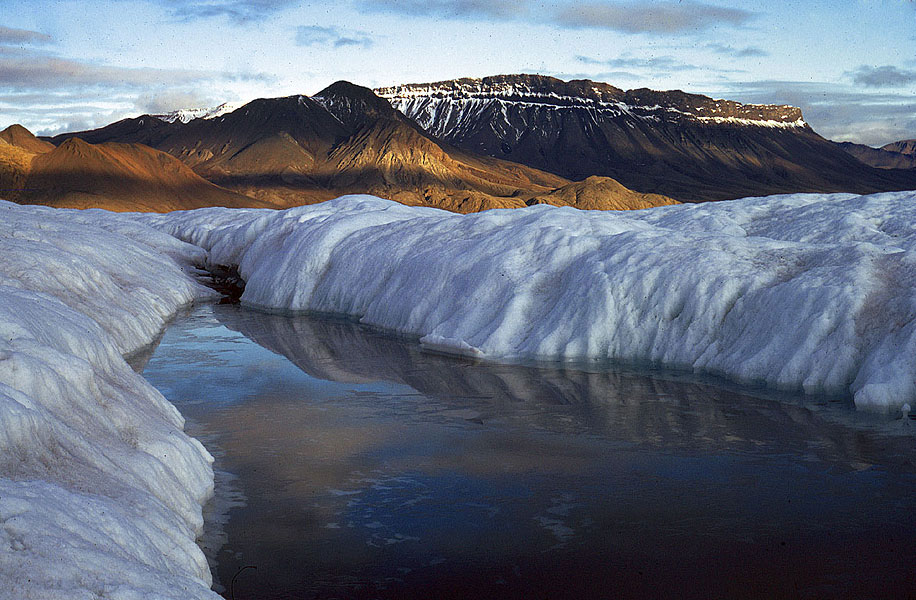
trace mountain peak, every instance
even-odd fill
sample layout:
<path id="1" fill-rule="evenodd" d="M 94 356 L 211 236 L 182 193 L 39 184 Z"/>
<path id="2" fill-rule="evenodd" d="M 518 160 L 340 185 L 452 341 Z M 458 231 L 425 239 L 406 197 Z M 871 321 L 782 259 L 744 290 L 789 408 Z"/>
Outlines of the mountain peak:
<path id="1" fill-rule="evenodd" d="M 356 129 L 380 118 L 400 120 L 404 118 L 388 101 L 378 96 L 371 89 L 342 80 L 334 83 L 312 97 L 312 99 L 320 104 L 346 126 Z"/>
<path id="2" fill-rule="evenodd" d="M 881 147 L 882 150 L 899 153 L 900 154 L 916 157 L 916 139 L 907 139 L 887 144 Z"/>
<path id="3" fill-rule="evenodd" d="M 10 145 L 18 147 L 32 153 L 43 153 L 54 149 L 53 144 L 39 139 L 27 129 L 21 125 L 17 124 L 13 124 L 0 132 L 0 140 Z"/>

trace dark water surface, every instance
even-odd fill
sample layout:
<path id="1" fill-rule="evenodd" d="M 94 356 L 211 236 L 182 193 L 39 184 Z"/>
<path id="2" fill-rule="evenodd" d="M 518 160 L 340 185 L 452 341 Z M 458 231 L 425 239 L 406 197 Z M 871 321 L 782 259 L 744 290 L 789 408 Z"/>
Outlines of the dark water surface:
<path id="1" fill-rule="evenodd" d="M 217 590 L 230 598 L 916 598 L 916 420 L 858 414 L 844 401 L 758 392 L 681 373 L 604 367 L 494 365 L 421 352 L 418 344 L 340 320 L 269 315 L 231 306 L 201 306 L 170 326 L 143 373 L 188 419 L 188 429 L 216 455 L 217 487 L 203 544 L 210 554 Z"/>

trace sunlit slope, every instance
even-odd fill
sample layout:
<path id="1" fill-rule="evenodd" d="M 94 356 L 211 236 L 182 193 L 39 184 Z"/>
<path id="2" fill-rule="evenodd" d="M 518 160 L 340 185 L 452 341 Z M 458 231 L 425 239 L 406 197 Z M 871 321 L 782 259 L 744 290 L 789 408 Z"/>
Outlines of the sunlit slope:
<path id="1" fill-rule="evenodd" d="M 299 96 L 256 100 L 232 112 L 216 117 L 166 123 L 150 115 L 122 121 L 98 130 L 58 136 L 56 142 L 75 137 L 95 142 L 110 141 L 147 143 L 179 159 L 208 181 L 278 207 L 286 207 L 320 202 L 348 193 L 368 193 L 410 205 L 436 207 L 463 213 L 495 208 L 517 208 L 533 202 L 535 198 L 572 183 L 566 178 L 530 167 L 456 148 L 432 136 L 369 89 L 339 81 L 313 97 Z M 634 209 L 655 203 L 644 198 L 631 206 L 623 193 L 592 204 Z M 552 195 L 550 202 L 562 203 L 567 194 Z M 606 187 L 594 188 L 592 196 L 600 194 Z"/>
<path id="2" fill-rule="evenodd" d="M 245 206 L 268 206 L 260 202 L 221 188 L 203 179 L 182 163 L 169 155 L 140 144 L 107 143 L 95 145 L 76 138 L 68 140 L 57 147 L 37 139 L 21 127 L 13 126 L 0 135 L 0 175 L 0 188 L 4 197 L 22 203 L 33 203 L 72 208 L 102 208 L 118 211 L 166 211 L 214 206 L 238 207 Z"/>

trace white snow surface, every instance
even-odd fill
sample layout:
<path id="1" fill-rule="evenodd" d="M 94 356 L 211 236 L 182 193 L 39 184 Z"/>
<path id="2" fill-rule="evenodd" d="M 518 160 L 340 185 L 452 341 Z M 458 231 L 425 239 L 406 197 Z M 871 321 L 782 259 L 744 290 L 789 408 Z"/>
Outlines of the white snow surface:
<path id="1" fill-rule="evenodd" d="M 237 265 L 247 284 L 242 301 L 269 309 L 322 311 L 358 316 L 363 322 L 418 336 L 430 348 L 497 359 L 592 358 L 650 362 L 725 375 L 736 380 L 815 392 L 850 393 L 860 408 L 879 411 L 908 410 L 916 398 L 916 191 L 870 195 L 791 195 L 625 212 L 584 211 L 544 206 L 461 215 L 358 195 L 284 211 L 214 208 L 162 215 L 129 215 L 0 204 L 0 598 L 213 598 L 206 560 L 194 540 L 202 528 L 201 505 L 212 492 L 211 456 L 184 432 L 181 414 L 121 358 L 151 342 L 178 307 L 209 294 L 191 278 L 191 264 Z"/>
<path id="2" fill-rule="evenodd" d="M 236 265 L 247 283 L 242 302 L 271 309 L 338 313 L 358 317 L 362 322 L 417 336 L 429 348 L 498 359 L 555 359 L 592 358 L 655 363 L 723 375 L 738 381 L 817 393 L 852 394 L 858 408 L 891 412 L 916 397 L 916 191 L 859 196 L 846 194 L 798 194 L 626 212 L 599 212 L 542 206 L 459 215 L 433 209 L 413 208 L 367 196 L 350 196 L 317 205 L 281 211 L 214 209 L 135 217 L 209 251 L 213 264 Z"/>
<path id="3" fill-rule="evenodd" d="M 183 433 L 183 418 L 163 396 L 130 368 L 121 356 L 150 343 L 177 308 L 209 293 L 190 278 L 186 266 L 205 259 L 203 251 L 118 215 L 99 211 L 74 211 L 0 203 L 0 543 L 0 597 L 21 599 L 158 598 L 190 599 L 219 598 L 209 590 L 210 576 L 205 557 L 194 541 L 202 528 L 201 504 L 212 494 L 212 458 L 200 444 Z"/>

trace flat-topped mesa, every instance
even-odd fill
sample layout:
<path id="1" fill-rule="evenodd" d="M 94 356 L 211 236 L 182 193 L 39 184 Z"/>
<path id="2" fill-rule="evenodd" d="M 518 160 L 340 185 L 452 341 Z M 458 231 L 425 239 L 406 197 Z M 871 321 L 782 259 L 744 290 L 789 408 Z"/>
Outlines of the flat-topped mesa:
<path id="1" fill-rule="evenodd" d="M 485 77 L 481 79 L 467 78 L 423 84 L 408 84 L 376 89 L 378 95 L 389 100 L 394 107 L 414 118 L 420 114 L 419 105 L 488 100 L 520 104 L 547 105 L 558 107 L 586 107 L 600 111 L 610 117 L 637 117 L 657 121 L 676 121 L 687 120 L 720 124 L 751 125 L 778 127 L 806 127 L 800 109 L 795 106 L 746 104 L 725 100 L 716 100 L 705 96 L 679 91 L 656 91 L 644 88 L 624 91 L 606 83 L 584 80 L 563 81 L 554 77 L 522 74 Z"/>
<path id="2" fill-rule="evenodd" d="M 423 84 L 408 84 L 376 89 L 377 95 L 390 100 L 424 97 L 465 99 L 470 98 L 479 98 L 483 99 L 496 98 L 509 101 L 534 102 L 561 105 L 579 105 L 597 102 L 602 103 L 622 102 L 625 91 L 605 83 L 582 80 L 564 81 L 553 77 L 537 75 L 520 74 L 491 76 L 480 79 L 474 78 L 466 78 Z"/>
<path id="3" fill-rule="evenodd" d="M 658 91 L 643 88 L 626 91 L 624 102 L 635 110 L 644 111 L 665 111 L 671 113 L 679 113 L 703 121 L 752 125 L 807 127 L 800 108 L 788 105 L 754 104 L 743 104 L 735 101 L 714 99 L 702 95 L 686 93 L 679 90 L 667 91 Z"/>

